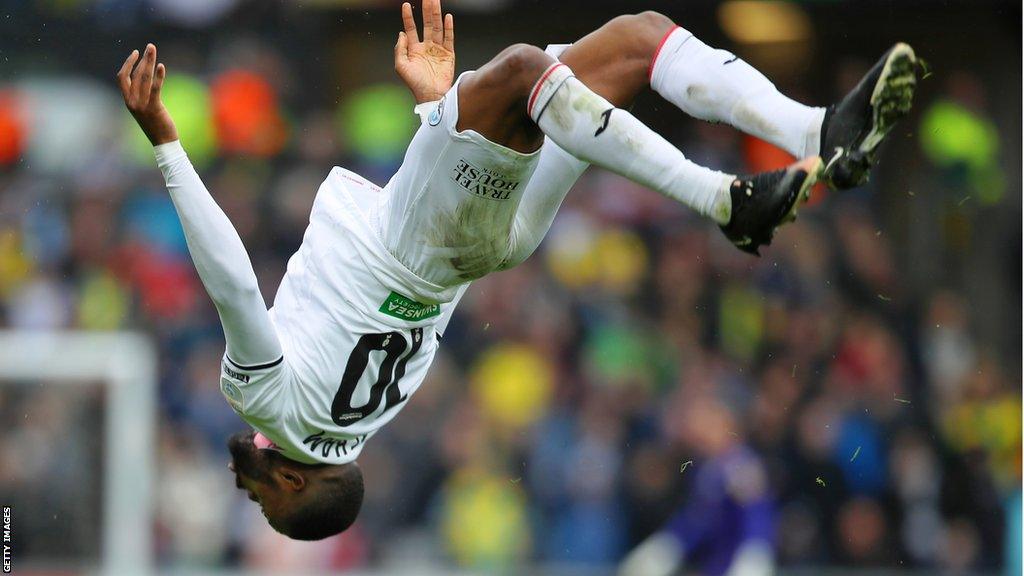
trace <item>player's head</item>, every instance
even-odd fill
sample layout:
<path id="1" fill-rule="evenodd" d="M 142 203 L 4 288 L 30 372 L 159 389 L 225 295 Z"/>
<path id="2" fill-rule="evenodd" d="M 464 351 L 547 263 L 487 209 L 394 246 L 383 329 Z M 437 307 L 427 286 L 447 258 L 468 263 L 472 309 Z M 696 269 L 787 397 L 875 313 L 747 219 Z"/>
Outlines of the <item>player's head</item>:
<path id="1" fill-rule="evenodd" d="M 363 482 L 361 470 L 354 462 L 342 465 L 310 465 L 290 460 L 275 450 L 257 448 L 253 441 L 254 431 L 236 433 L 229 438 L 228 445 L 232 458 L 230 467 L 236 476 L 236 486 L 247 491 L 250 499 L 258 503 L 271 526 L 280 533 L 297 540 L 319 540 L 342 532 L 352 524 L 358 515 L 363 499 Z"/>

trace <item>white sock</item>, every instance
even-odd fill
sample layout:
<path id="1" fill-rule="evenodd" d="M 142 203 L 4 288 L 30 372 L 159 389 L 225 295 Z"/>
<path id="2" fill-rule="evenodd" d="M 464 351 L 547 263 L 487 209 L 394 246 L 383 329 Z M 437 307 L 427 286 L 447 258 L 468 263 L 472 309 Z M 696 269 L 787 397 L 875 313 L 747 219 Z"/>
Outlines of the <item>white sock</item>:
<path id="1" fill-rule="evenodd" d="M 686 159 L 680 151 L 625 110 L 618 109 L 577 80 L 566 65 L 556 62 L 544 74 L 533 89 L 528 104 L 528 112 L 544 133 L 565 150 L 578 158 L 607 169 L 683 203 L 720 224 L 727 224 L 731 216 L 731 197 L 728 189 L 735 177 L 700 166 Z"/>
<path id="2" fill-rule="evenodd" d="M 798 158 L 819 154 L 820 130 L 826 109 L 806 106 L 782 95 L 763 74 L 728 51 L 710 47 L 683 28 L 677 27 L 667 35 L 652 63 L 650 82 L 652 89 L 690 115 L 704 120 L 727 123 L 742 131 L 777 145 Z"/>

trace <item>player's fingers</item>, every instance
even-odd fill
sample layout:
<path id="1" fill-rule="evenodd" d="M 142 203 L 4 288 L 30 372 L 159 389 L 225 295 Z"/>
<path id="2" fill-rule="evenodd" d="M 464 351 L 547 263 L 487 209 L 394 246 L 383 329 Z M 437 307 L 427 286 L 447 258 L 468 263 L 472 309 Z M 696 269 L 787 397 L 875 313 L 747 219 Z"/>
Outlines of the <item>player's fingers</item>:
<path id="1" fill-rule="evenodd" d="M 411 4 L 405 1 L 402 6 L 402 15 L 404 31 L 408 41 L 415 43 L 419 43 L 419 38 Z"/>
<path id="2" fill-rule="evenodd" d="M 422 38 L 424 43 L 428 43 L 433 41 L 433 26 L 432 17 L 433 13 L 430 9 L 429 4 L 430 0 L 422 0 L 421 10 L 423 25 L 423 34 Z"/>
<path id="3" fill-rule="evenodd" d="M 395 48 L 395 60 L 396 66 L 407 61 L 408 59 L 408 35 L 404 32 L 400 32 L 398 38 Z"/>
<path id="4" fill-rule="evenodd" d="M 424 0 L 424 37 L 439 45 L 443 43 L 443 20 L 440 3 L 440 0 Z"/>
<path id="5" fill-rule="evenodd" d="M 127 97 L 131 86 L 131 72 L 134 65 L 139 57 L 139 51 L 134 49 L 125 61 L 117 74 L 117 78 L 119 86 L 122 92 L 123 96 Z"/>
<path id="6" fill-rule="evenodd" d="M 134 69 L 132 73 L 131 79 L 133 84 L 141 79 L 141 76 L 145 67 L 145 63 L 150 51 L 149 45 L 147 45 L 142 54 L 140 60 Z"/>
<path id="7" fill-rule="evenodd" d="M 133 94 L 137 97 L 141 95 L 145 84 L 151 83 L 152 74 L 150 67 L 150 61 L 153 49 L 152 45 L 148 44 L 143 52 L 140 60 L 133 71 L 131 81 Z"/>
<path id="8" fill-rule="evenodd" d="M 155 75 L 152 90 L 153 97 L 158 97 L 162 88 L 166 75 L 166 68 L 164 64 L 160 63 L 156 67 Z"/>
<path id="9" fill-rule="evenodd" d="M 453 15 L 449 13 L 446 16 L 444 22 L 444 47 L 454 52 L 454 20 Z"/>
<path id="10" fill-rule="evenodd" d="M 137 95 L 141 103 L 147 102 L 151 92 L 156 65 L 156 47 L 152 44 L 148 44 L 145 51 L 143 59 L 138 68 L 137 72 L 138 76 Z M 133 86 L 136 82 L 133 78 Z"/>

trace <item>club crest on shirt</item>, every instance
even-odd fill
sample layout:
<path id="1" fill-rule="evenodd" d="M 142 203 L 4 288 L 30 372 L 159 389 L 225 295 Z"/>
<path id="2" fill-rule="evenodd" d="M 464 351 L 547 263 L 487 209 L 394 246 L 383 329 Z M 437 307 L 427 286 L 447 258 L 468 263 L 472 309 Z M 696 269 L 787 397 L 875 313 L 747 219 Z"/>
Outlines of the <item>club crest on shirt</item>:
<path id="1" fill-rule="evenodd" d="M 436 108 L 430 113 L 427 119 L 429 126 L 437 126 L 441 121 L 443 115 L 446 97 L 442 97 L 442 99 L 438 101 Z"/>
<path id="2" fill-rule="evenodd" d="M 222 376 L 220 380 L 220 388 L 222 393 L 227 401 L 236 411 L 240 413 L 244 411 L 244 397 L 240 388 L 235 384 L 226 376 Z"/>

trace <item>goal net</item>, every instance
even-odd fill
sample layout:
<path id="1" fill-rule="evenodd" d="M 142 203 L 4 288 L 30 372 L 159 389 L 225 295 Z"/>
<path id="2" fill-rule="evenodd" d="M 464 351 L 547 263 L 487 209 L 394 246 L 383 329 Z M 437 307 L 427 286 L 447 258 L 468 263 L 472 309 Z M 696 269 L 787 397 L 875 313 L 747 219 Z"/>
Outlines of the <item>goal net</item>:
<path id="1" fill-rule="evenodd" d="M 0 417 L 4 427 L 0 439 L 0 504 L 4 509 L 14 573 L 46 573 L 54 570 L 93 571 L 102 574 L 144 574 L 152 571 L 152 491 L 155 460 L 155 405 L 157 370 L 156 352 L 148 337 L 130 333 L 46 332 L 0 332 Z"/>

